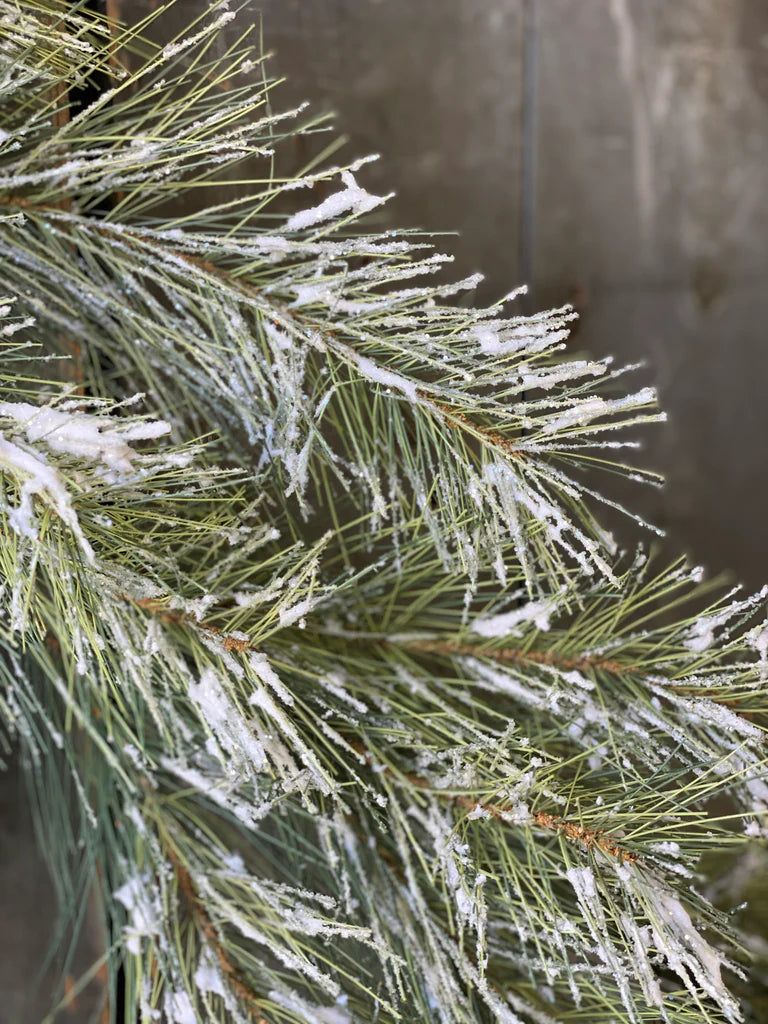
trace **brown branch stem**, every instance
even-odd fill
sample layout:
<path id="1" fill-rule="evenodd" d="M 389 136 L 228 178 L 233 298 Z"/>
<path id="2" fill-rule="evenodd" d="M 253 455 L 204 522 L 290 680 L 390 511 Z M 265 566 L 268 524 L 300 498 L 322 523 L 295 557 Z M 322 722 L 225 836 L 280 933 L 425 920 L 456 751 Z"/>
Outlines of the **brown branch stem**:
<path id="1" fill-rule="evenodd" d="M 404 645 L 410 650 L 421 653 L 442 656 L 459 656 L 484 657 L 502 664 L 531 664 L 555 667 L 564 671 L 589 669 L 602 670 L 615 675 L 638 671 L 637 667 L 625 664 L 617 660 L 598 656 L 568 656 L 552 651 L 523 650 L 519 648 L 489 648 L 474 644 L 457 644 L 449 642 L 431 641 L 415 641 Z"/>
<path id="2" fill-rule="evenodd" d="M 617 838 L 600 829 L 589 829 L 578 823 L 541 811 L 531 813 L 530 823 L 542 829 L 556 832 L 587 848 L 597 847 L 607 854 L 625 863 L 633 864 L 639 859 L 637 854 L 622 847 Z M 481 801 L 465 794 L 457 794 L 438 789 L 434 789 L 424 777 L 407 773 L 400 775 L 385 766 L 381 774 L 394 780 L 403 779 L 417 788 L 429 791 L 431 795 L 445 798 L 467 811 L 478 810 L 494 819 L 509 824 L 515 808 Z M 373 756 L 361 743 L 353 743 L 354 748 L 371 764 Z"/>
<path id="3" fill-rule="evenodd" d="M 564 671 L 577 670 L 601 670 L 615 676 L 643 673 L 643 669 L 637 665 L 595 655 L 569 656 L 553 651 L 524 650 L 519 648 L 489 648 L 479 644 L 466 643 L 462 644 L 439 641 L 415 641 L 404 645 L 408 650 L 424 654 L 445 657 L 465 657 L 486 658 L 503 665 L 540 665 L 553 667 Z M 730 708 L 739 709 L 740 700 L 722 698 L 701 688 L 695 688 L 664 679 L 666 689 L 678 696 L 705 697 Z M 751 711 L 741 711 L 744 716 L 752 715 Z"/>
<path id="4" fill-rule="evenodd" d="M 168 845 L 167 852 L 181 893 L 198 930 L 209 949 L 214 953 L 232 991 L 247 1008 L 250 1015 L 255 1017 L 255 1024 L 270 1024 L 261 1013 L 262 1004 L 258 997 L 242 978 L 241 972 L 233 963 L 219 942 L 218 932 L 198 894 L 190 874 L 173 848 Z"/>
<path id="5" fill-rule="evenodd" d="M 171 624 L 189 626 L 193 626 L 209 634 L 220 638 L 225 650 L 243 653 L 250 650 L 257 650 L 257 647 L 246 640 L 226 633 L 217 626 L 204 620 L 199 620 L 179 610 L 170 608 L 162 599 L 154 598 L 136 599 L 121 593 L 121 598 L 136 607 L 150 612 L 161 621 Z"/>
<path id="6" fill-rule="evenodd" d="M 242 281 L 227 270 L 180 250 L 173 250 L 172 255 L 189 266 L 208 275 L 216 281 L 238 292 L 245 298 L 269 304 L 283 319 L 308 323 L 314 331 L 326 335 L 331 347 L 355 353 L 354 347 L 340 339 L 335 331 L 316 321 L 308 322 L 292 309 L 271 295 L 267 298 L 259 289 Z M 477 424 L 469 416 L 436 399 L 426 390 L 418 389 L 416 393 L 421 400 L 423 407 L 439 417 L 447 426 L 464 431 L 514 458 L 521 458 L 523 453 L 516 449 L 512 441 L 497 431 Z M 0 197 L 0 206 L 15 206 L 28 212 L 52 215 L 58 210 L 54 205 L 36 204 L 21 196 L 6 194 Z M 94 231 L 110 236 L 116 234 L 109 223 L 89 224 Z M 127 234 L 143 241 L 143 236 L 122 226 L 119 233 L 121 237 Z M 348 357 L 349 364 L 357 366 L 355 358 Z"/>
<path id="7" fill-rule="evenodd" d="M 497 431 L 477 424 L 464 413 L 455 410 L 442 402 L 437 401 L 429 394 L 420 390 L 416 392 L 419 397 L 429 403 L 429 407 L 439 412 L 442 419 L 449 426 L 460 429 L 464 429 L 476 436 L 488 444 L 501 450 L 511 457 L 519 459 L 524 455 L 520 450 L 515 448 L 513 442 Z"/>

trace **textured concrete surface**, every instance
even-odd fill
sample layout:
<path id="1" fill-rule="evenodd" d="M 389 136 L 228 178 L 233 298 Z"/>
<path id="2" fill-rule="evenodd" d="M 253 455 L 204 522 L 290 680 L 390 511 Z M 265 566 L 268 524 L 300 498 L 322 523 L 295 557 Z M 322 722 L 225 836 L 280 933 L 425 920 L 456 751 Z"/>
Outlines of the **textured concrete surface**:
<path id="1" fill-rule="evenodd" d="M 304 99 L 338 113 L 337 124 L 351 139 L 343 154 L 382 153 L 365 180 L 371 189 L 398 190 L 386 225 L 462 231 L 462 238 L 441 240 L 457 254 L 455 273 L 486 271 L 483 297 L 499 296 L 522 276 L 520 224 L 532 226 L 532 285 L 539 305 L 575 301 L 583 316 L 571 347 L 648 363 L 636 380 L 656 383 L 671 420 L 648 434 L 644 462 L 664 471 L 670 481 L 663 492 L 622 491 L 623 497 L 669 530 L 673 548 L 685 547 L 712 570 L 730 569 L 752 586 L 768 580 L 768 534 L 763 524 L 768 494 L 768 403 L 764 399 L 768 370 L 768 4 L 763 0 L 402 0 L 252 0 L 253 17 L 263 14 L 265 45 L 277 51 L 273 68 L 291 79 L 274 97 L 280 107 Z M 21 1012 L 52 926 L 52 898 L 12 776 L 0 781 L 0 883 L 4 920 L 0 933 L 0 1021 L 38 1024 L 40 1003 Z M 153 0 L 109 0 L 133 19 L 157 3 Z M 202 10 L 202 0 L 179 0 L 175 23 Z M 536 167 L 535 189 L 525 184 L 524 166 Z"/>
<path id="2" fill-rule="evenodd" d="M 276 52 L 274 68 L 289 79 L 274 97 L 277 106 L 281 92 L 297 101 L 307 99 L 322 110 L 336 111 L 338 128 L 350 138 L 344 154 L 379 153 L 382 159 L 366 171 L 366 181 L 373 190 L 398 193 L 387 211 L 389 224 L 460 233 L 460 239 L 440 239 L 437 243 L 457 256 L 453 273 L 459 276 L 495 266 L 488 292 L 496 297 L 515 279 L 521 178 L 522 68 L 522 3 L 518 0 L 432 0 L 381 2 L 370 0 L 266 0 L 253 6 L 262 9 L 265 45 Z"/>
<path id="3" fill-rule="evenodd" d="M 38 854 L 23 792 L 16 768 L 12 766 L 0 779 L 0 892 L 2 896 L 3 926 L 0 930 L 0 996 L 3 1018 L 10 1022 L 35 1019 L 30 1014 L 44 1009 L 35 1005 L 36 972 L 49 940 L 53 891 L 44 866 Z"/>
<path id="4" fill-rule="evenodd" d="M 102 955 L 105 945 L 102 930 L 91 901 L 86 908 L 85 926 L 69 960 L 70 935 L 59 936 L 60 942 L 52 944 L 57 928 L 55 890 L 45 864 L 38 851 L 29 804 L 29 795 L 16 762 L 12 761 L 0 779 L 0 1024 L 98 1024 L 104 1002 L 104 987 L 98 974 L 88 985 L 79 986 L 78 982 Z M 59 1011 L 49 1018 L 48 1014 L 55 1005 Z"/>
<path id="5" fill-rule="evenodd" d="M 684 546 L 712 570 L 730 569 L 754 587 L 768 579 L 768 543 L 761 508 L 768 496 L 768 407 L 763 398 L 768 371 L 767 331 L 768 217 L 768 5 L 747 0 L 683 0 L 675 4 L 621 0 L 541 0 L 539 158 L 535 282 L 541 303 L 558 302 L 571 291 L 582 307 L 583 320 L 576 344 L 649 366 L 642 376 L 656 383 L 670 422 L 649 435 L 646 459 L 663 470 L 669 482 L 663 492 L 639 499 L 655 520 L 669 529 L 674 547 Z"/>

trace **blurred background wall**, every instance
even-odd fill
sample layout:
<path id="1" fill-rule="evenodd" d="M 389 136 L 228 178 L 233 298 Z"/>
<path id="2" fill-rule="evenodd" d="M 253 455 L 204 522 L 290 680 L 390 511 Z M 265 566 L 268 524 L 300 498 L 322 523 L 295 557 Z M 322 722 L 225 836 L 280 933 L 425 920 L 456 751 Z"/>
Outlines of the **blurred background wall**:
<path id="1" fill-rule="evenodd" d="M 272 68 L 290 80 L 273 95 L 276 107 L 305 99 L 337 114 L 336 124 L 350 139 L 342 154 L 382 153 L 365 178 L 368 188 L 399 193 L 386 213 L 390 224 L 461 233 L 438 243 L 456 253 L 456 274 L 482 269 L 487 276 L 477 298 L 497 298 L 523 279 L 532 285 L 532 305 L 576 304 L 582 316 L 571 347 L 647 364 L 635 380 L 656 383 L 670 422 L 648 433 L 643 461 L 667 474 L 667 488 L 647 495 L 625 490 L 623 497 L 669 531 L 674 549 L 684 548 L 714 572 L 728 568 L 752 587 L 768 580 L 768 532 L 764 527 L 768 482 L 768 6 L 767 0 L 250 0 L 254 20 L 262 16 L 265 45 L 276 52 Z M 0 935 L 0 1007 L 16 1007 L 34 979 L 53 914 L 41 864 L 34 857 L 23 803 L 12 775 L 0 787 L 7 825 L 0 847 L 0 876 L 6 913 Z M 178 0 L 162 31 L 169 35 L 205 8 L 205 0 Z M 109 0 L 113 10 L 132 21 L 157 5 L 156 0 Z M 18 1020 L 39 1024 L 42 1002 L 33 1002 Z M 57 1020 L 86 1020 L 83 1002 Z"/>
<path id="2" fill-rule="evenodd" d="M 571 346 L 648 365 L 635 379 L 656 384 L 670 421 L 647 434 L 644 462 L 663 471 L 669 483 L 658 495 L 622 494 L 670 532 L 673 548 L 683 547 L 713 572 L 728 569 L 752 587 L 768 580 L 768 531 L 764 526 L 768 483 L 768 1 L 753 0 L 253 0 L 253 10 L 263 12 L 265 44 L 276 51 L 274 67 L 289 80 L 276 94 L 336 111 L 338 127 L 351 139 L 345 152 L 383 154 L 368 176 L 372 187 L 399 192 L 388 213 L 392 225 L 460 231 L 460 238 L 438 240 L 456 254 L 456 273 L 481 270 L 487 275 L 480 298 L 497 298 L 518 282 L 530 283 L 535 306 L 574 302 L 582 316 Z"/>

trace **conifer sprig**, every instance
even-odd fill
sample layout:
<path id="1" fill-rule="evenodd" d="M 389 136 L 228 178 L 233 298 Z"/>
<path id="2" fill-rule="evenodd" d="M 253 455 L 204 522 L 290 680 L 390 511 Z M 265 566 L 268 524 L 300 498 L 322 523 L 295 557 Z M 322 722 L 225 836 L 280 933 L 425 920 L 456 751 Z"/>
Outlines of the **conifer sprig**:
<path id="1" fill-rule="evenodd" d="M 727 984 L 748 960 L 736 924 L 706 900 L 698 865 L 702 853 L 754 843 L 768 828 L 765 597 L 713 596 L 695 569 L 619 553 L 596 517 L 599 501 L 584 467 L 639 472 L 614 463 L 615 430 L 659 418 L 649 388 L 624 395 L 608 362 L 567 358 L 568 308 L 522 318 L 504 302 L 485 310 L 450 303 L 475 284 L 418 283 L 445 265 L 421 236 L 364 227 L 384 200 L 363 188 L 364 160 L 332 167 L 319 160 L 294 176 L 280 156 L 284 142 L 321 125 L 272 112 L 272 83 L 248 30 L 223 44 L 234 11 L 218 2 L 183 35 L 160 48 L 66 3 L 0 1 L 0 207 L 3 370 L 0 377 L 1 723 L 20 744 L 39 810 L 40 833 L 72 921 L 95 885 L 105 911 L 112 1019 L 313 1024 L 600 1021 L 739 1022 L 744 1010 Z M 111 86 L 63 123 L 52 108 L 97 71 Z"/>
<path id="2" fill-rule="evenodd" d="M 498 307 L 477 310 L 445 305 L 446 297 L 474 286 L 478 278 L 452 285 L 410 285 L 411 280 L 440 270 L 449 257 L 424 254 L 407 238 L 350 235 L 356 219 L 384 201 L 356 184 L 364 161 L 286 179 L 275 175 L 275 150 L 296 128 L 268 107 L 270 81 L 252 78 L 255 59 L 246 39 L 213 59 L 210 44 L 232 12 L 217 10 L 189 41 L 171 42 L 55 132 L 39 115 L 20 110 L 6 144 L 14 150 L 14 168 L 0 178 L 3 205 L 24 214 L 24 226 L 8 234 L 4 288 L 17 293 L 30 273 L 47 283 L 45 303 L 28 300 L 39 320 L 77 338 L 92 360 L 115 365 L 109 389 L 144 391 L 167 379 L 165 415 L 198 420 L 204 428 L 227 432 L 227 456 L 280 462 L 287 494 L 309 502 L 328 473 L 378 517 L 410 520 L 418 513 L 431 530 L 446 569 L 473 573 L 477 558 L 498 559 L 500 540 L 511 533 L 531 591 L 558 577 L 570 559 L 610 577 L 609 540 L 587 508 L 594 494 L 571 470 L 595 455 L 596 436 L 657 417 L 652 389 L 610 397 L 610 361 L 562 360 L 569 309 L 525 319 Z M 285 216 L 285 198 L 322 188 L 329 193 L 318 204 Z M 171 191 L 175 201 L 195 195 L 195 213 L 156 220 Z M 206 206 L 207 185 L 216 185 L 216 203 Z M 97 217 L 90 214 L 110 200 L 113 207 Z"/>

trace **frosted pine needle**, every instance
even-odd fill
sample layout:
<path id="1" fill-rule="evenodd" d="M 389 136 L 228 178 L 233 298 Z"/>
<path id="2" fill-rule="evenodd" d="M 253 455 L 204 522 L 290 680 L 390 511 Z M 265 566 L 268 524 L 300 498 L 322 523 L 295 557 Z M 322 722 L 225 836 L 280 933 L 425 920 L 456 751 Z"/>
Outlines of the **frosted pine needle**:
<path id="1" fill-rule="evenodd" d="M 0 1 L 0 231 L 4 243 L 0 279 L 0 644 L 0 713 L 4 749 L 17 742 L 37 803 L 39 831 L 73 925 L 95 889 L 106 920 L 112 1019 L 307 1024 L 607 1021 L 721 1024 L 751 1019 L 748 954 L 760 945 L 707 896 L 701 854 L 748 852 L 768 834 L 765 596 L 716 595 L 697 569 L 621 550 L 599 519 L 614 500 L 596 465 L 654 484 L 655 474 L 619 461 L 637 445 L 627 428 L 661 419 L 651 388 L 623 385 L 625 369 L 565 353 L 571 309 L 521 316 L 515 290 L 490 309 L 470 309 L 458 301 L 479 278 L 445 284 L 448 263 L 421 234 L 375 232 L 384 199 L 365 188 L 367 159 L 290 173 L 291 142 L 324 126 L 302 109 L 284 112 L 246 15 L 218 2 L 161 49 L 146 40 L 157 12 L 127 33 L 62 0 Z M 109 85 L 82 110 L 69 107 L 70 93 L 99 72 Z"/>

